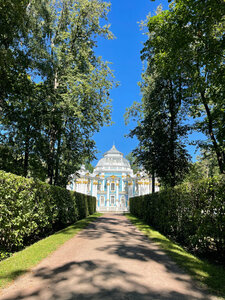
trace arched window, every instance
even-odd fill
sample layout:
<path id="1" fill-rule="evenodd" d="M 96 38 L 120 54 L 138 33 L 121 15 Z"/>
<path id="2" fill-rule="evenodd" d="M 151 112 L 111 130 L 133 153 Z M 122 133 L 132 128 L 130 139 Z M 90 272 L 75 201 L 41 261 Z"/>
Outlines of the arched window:
<path id="1" fill-rule="evenodd" d="M 105 206 L 105 198 L 106 197 L 102 196 L 100 198 L 100 206 Z"/>
<path id="2" fill-rule="evenodd" d="M 111 191 L 115 191 L 115 183 L 113 181 L 111 184 Z"/>
<path id="3" fill-rule="evenodd" d="M 111 196 L 110 198 L 111 202 L 110 200 L 111 206 L 114 206 L 115 202 L 115 196 Z"/>

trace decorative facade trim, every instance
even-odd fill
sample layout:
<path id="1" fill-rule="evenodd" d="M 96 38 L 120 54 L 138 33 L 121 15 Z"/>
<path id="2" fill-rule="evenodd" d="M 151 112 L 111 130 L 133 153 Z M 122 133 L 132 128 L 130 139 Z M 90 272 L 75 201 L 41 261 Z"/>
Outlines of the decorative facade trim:
<path id="1" fill-rule="evenodd" d="M 120 152 L 113 146 L 110 150 L 105 153 L 102 159 L 99 160 L 92 174 L 87 171 L 83 165 L 77 175 L 72 175 L 72 179 L 67 187 L 70 191 L 71 190 L 90 195 L 95 196 L 97 200 L 96 205 L 98 211 L 129 211 L 129 198 L 151 193 L 151 176 L 148 176 L 144 171 L 137 174 L 134 174 L 132 169 L 128 160 L 124 158 L 122 153 Z M 156 179 L 155 191 L 159 191 L 159 185 Z"/>

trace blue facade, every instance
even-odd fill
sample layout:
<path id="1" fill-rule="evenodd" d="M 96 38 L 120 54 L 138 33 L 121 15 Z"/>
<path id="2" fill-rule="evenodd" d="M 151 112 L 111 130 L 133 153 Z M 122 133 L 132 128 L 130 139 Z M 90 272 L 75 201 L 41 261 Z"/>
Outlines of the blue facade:
<path id="1" fill-rule="evenodd" d="M 82 193 L 91 195 L 96 197 L 96 206 L 98 211 L 129 211 L 129 198 L 138 195 L 142 195 L 150 192 L 150 178 L 144 174 L 134 174 L 129 162 L 124 158 L 122 153 L 120 152 L 113 146 L 110 150 L 105 153 L 102 159 L 100 159 L 95 168 L 93 173 L 89 173 L 83 166 L 79 172 L 79 176 L 75 175 L 71 184 L 68 188 Z"/>
<path id="2" fill-rule="evenodd" d="M 128 191 L 127 187 L 128 185 L 128 181 L 124 180 L 123 181 L 122 175 L 123 176 L 121 172 L 111 172 L 107 173 L 103 173 L 105 174 L 99 177 L 102 179 L 98 179 L 97 190 L 97 208 L 102 209 L 100 208 L 107 207 L 116 207 L 123 208 L 127 209 L 128 205 Z M 93 186 L 93 181 L 92 183 L 92 188 Z"/>

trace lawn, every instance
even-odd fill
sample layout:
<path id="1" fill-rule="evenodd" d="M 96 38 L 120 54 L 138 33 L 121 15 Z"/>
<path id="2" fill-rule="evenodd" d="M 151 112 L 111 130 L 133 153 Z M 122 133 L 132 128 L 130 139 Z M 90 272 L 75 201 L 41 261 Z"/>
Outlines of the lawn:
<path id="1" fill-rule="evenodd" d="M 0 288 L 4 288 L 10 283 L 17 277 L 29 271 L 29 270 L 54 251 L 84 228 L 102 214 L 96 213 L 84 219 L 79 221 L 72 225 L 52 235 L 37 242 L 21 251 L 16 253 L 9 258 L 0 262 Z"/>
<path id="2" fill-rule="evenodd" d="M 225 269 L 221 266 L 214 265 L 204 260 L 198 258 L 184 250 L 182 247 L 176 244 L 145 223 L 141 220 L 130 214 L 126 214 L 127 218 L 141 231 L 153 241 L 163 248 L 168 255 L 182 268 L 187 272 L 195 279 L 204 285 L 206 285 L 211 292 L 216 294 L 221 297 L 225 298 Z"/>

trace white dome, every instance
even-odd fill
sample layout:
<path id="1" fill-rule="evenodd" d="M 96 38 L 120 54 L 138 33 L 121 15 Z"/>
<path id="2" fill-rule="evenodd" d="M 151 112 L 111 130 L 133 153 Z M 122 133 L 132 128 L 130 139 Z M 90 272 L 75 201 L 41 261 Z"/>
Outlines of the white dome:
<path id="1" fill-rule="evenodd" d="M 114 145 L 113 146 L 110 150 L 105 153 L 103 158 L 99 160 L 94 171 L 95 173 L 116 171 L 117 172 L 121 172 L 125 173 L 132 174 L 133 172 L 130 165 L 129 161 L 123 157 L 123 154 L 116 149 Z"/>

